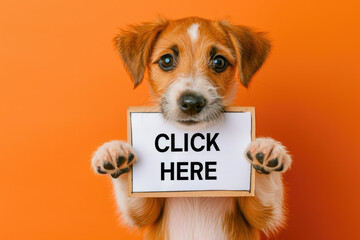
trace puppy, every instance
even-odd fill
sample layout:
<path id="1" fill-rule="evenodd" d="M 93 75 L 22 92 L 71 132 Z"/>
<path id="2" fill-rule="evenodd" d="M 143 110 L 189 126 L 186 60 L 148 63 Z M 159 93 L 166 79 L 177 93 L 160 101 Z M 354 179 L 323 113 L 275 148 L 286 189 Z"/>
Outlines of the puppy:
<path id="1" fill-rule="evenodd" d="M 231 24 L 226 21 L 212 21 L 195 17 L 176 20 L 160 20 L 156 22 L 131 26 L 126 30 L 121 31 L 115 39 L 115 44 L 136 88 L 142 81 L 147 68 L 152 93 L 157 99 L 164 118 L 178 125 L 199 128 L 214 122 L 222 116 L 224 107 L 232 103 L 239 82 L 246 88 L 252 77 L 262 65 L 268 54 L 271 45 L 262 32 L 256 32 L 247 27 Z M 257 138 L 248 147 L 244 154 L 256 170 L 256 182 L 255 197 L 187 198 L 128 198 L 127 173 L 130 165 L 136 162 L 136 154 L 131 146 L 124 141 L 113 141 L 105 143 L 93 154 L 92 165 L 96 173 L 111 175 L 118 206 L 125 221 L 131 226 L 144 227 L 144 239 L 197 240 L 260 239 L 260 230 L 267 234 L 278 231 L 284 224 L 283 190 L 282 175 L 290 166 L 292 161 L 286 150 L 280 143 L 269 138 Z"/>

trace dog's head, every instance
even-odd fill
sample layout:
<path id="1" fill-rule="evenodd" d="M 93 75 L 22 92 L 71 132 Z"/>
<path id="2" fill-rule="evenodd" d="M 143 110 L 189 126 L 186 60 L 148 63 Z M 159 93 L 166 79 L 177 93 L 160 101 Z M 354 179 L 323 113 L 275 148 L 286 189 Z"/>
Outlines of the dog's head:
<path id="1" fill-rule="evenodd" d="M 133 81 L 135 87 L 142 82 L 146 68 L 148 70 L 150 83 L 153 92 L 158 99 L 165 118 L 183 125 L 197 125 L 203 123 L 210 123 L 218 119 L 222 114 L 224 107 L 230 104 L 235 95 L 239 76 L 241 84 L 247 87 L 253 75 L 261 66 L 265 60 L 270 48 L 270 44 L 263 33 L 253 31 L 248 27 L 233 25 L 226 21 L 212 21 L 194 17 L 175 20 L 158 20 L 157 22 L 131 26 L 127 30 L 123 30 L 115 39 L 115 44 Z"/>

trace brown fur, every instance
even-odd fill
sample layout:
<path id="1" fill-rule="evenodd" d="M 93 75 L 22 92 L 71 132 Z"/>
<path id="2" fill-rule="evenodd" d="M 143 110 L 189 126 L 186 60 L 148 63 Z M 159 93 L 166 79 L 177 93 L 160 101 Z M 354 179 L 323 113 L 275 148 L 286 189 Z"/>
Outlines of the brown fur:
<path id="1" fill-rule="evenodd" d="M 272 211 L 271 207 L 267 207 L 263 206 L 257 198 L 253 197 L 247 198 L 237 198 L 234 202 L 234 206 L 231 212 L 226 213 L 223 224 L 223 228 L 229 239 L 234 239 L 251 240 L 260 239 L 259 230 L 263 229 L 268 221 L 272 216 Z"/>
<path id="2" fill-rule="evenodd" d="M 229 86 L 232 86 L 231 81 L 234 81 L 235 68 L 234 67 L 236 63 L 235 56 L 235 48 L 230 44 L 226 35 L 218 25 L 213 22 L 207 22 L 206 20 L 195 18 L 189 18 L 169 22 L 165 30 L 161 33 L 161 37 L 156 43 L 154 47 L 154 52 L 151 58 L 152 63 L 149 67 L 151 79 L 150 83 L 154 92 L 159 95 L 163 93 L 179 73 L 185 74 L 191 74 L 195 72 L 200 72 L 205 74 L 217 88 L 219 95 L 223 95 L 229 90 Z M 208 62 L 209 55 L 203 55 L 208 54 L 213 46 L 218 47 L 218 52 L 226 57 L 231 64 L 226 71 L 221 74 L 220 75 L 208 70 Z M 177 67 L 171 72 L 164 72 L 155 65 L 160 56 L 171 51 L 170 49 L 175 45 L 178 47 L 180 54 Z M 199 22 L 202 26 L 205 25 L 209 28 L 202 29 L 204 28 L 199 29 L 200 35 L 195 47 L 198 50 L 194 53 L 192 50 L 189 37 L 186 30 L 189 25 L 194 22 Z"/>
<path id="3" fill-rule="evenodd" d="M 165 204 L 157 220 L 151 225 L 146 228 L 144 235 L 144 240 L 163 240 L 167 239 L 166 234 L 166 219 L 163 215 L 166 208 Z"/>
<path id="4" fill-rule="evenodd" d="M 273 215 L 272 213 L 273 211 L 272 207 L 264 206 L 261 203 L 258 198 L 254 197 L 250 197 L 246 198 L 239 198 L 237 199 L 237 203 L 243 215 L 249 224 L 251 226 L 256 229 L 264 229 L 266 226 L 267 222 L 271 219 Z"/>
<path id="5" fill-rule="evenodd" d="M 140 205 L 137 201 L 137 206 L 132 206 L 131 203 L 131 199 L 129 202 L 129 215 L 134 222 L 137 226 L 142 227 L 150 225 L 155 223 L 158 219 L 162 217 L 162 213 L 164 206 L 164 199 L 160 198 L 144 198 Z"/>
<path id="6" fill-rule="evenodd" d="M 162 94 L 172 82 L 177 73 L 188 73 L 192 72 L 194 67 L 199 71 L 205 73 L 219 90 L 219 95 L 223 95 L 230 90 L 226 87 L 233 85 L 228 82 L 234 80 L 235 68 L 238 64 L 241 82 L 247 88 L 251 78 L 261 66 L 265 60 L 270 49 L 270 42 L 265 38 L 263 33 L 256 32 L 246 27 L 233 25 L 225 21 L 211 21 L 201 18 L 191 17 L 172 21 L 166 20 L 160 20 L 155 23 L 146 23 L 136 26 L 129 26 L 128 30 L 123 30 L 114 40 L 115 44 L 118 49 L 127 69 L 131 76 L 135 87 L 142 81 L 146 67 L 148 66 L 150 74 L 150 83 L 153 90 L 157 95 Z M 221 54 L 227 57 L 230 64 L 229 69 L 220 75 L 209 72 L 205 69 L 207 57 L 202 54 L 210 52 L 210 46 L 216 46 Z M 181 61 L 174 71 L 165 73 L 157 67 L 157 61 L 161 55 L 171 52 L 171 48 L 176 44 L 181 54 Z M 201 55 L 194 56 L 189 48 L 189 39 L 185 26 L 198 21 L 203 26 L 207 26 L 207 28 L 200 30 L 200 35 L 207 41 L 198 40 L 196 48 L 201 50 L 196 52 Z M 196 64 L 193 59 L 197 59 Z"/>
<path id="7" fill-rule="evenodd" d="M 270 44 L 269 40 L 265 38 L 264 33 L 260 32 L 255 32 L 249 28 L 244 26 L 237 25 L 233 25 L 225 21 L 220 21 L 219 23 L 222 28 L 228 33 L 230 38 L 236 49 L 239 65 L 239 69 L 241 81 L 244 86 L 247 87 L 252 77 L 262 65 L 266 59 L 268 54 L 270 50 Z"/>
<path id="8" fill-rule="evenodd" d="M 158 35 L 160 31 L 166 27 L 166 23 L 160 19 L 157 23 L 144 23 L 141 25 L 132 25 L 126 30 L 122 30 L 121 33 L 114 38 L 114 43 L 117 48 L 132 79 L 135 87 L 140 84 L 144 76 L 144 74 L 149 58 L 151 54 L 153 45 L 156 40 Z"/>

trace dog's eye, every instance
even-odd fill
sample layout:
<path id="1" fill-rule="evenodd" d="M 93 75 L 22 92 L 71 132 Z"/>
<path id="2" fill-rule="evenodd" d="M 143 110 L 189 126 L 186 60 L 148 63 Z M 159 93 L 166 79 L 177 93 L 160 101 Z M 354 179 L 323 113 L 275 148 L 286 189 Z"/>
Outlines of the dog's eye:
<path id="1" fill-rule="evenodd" d="M 225 57 L 221 55 L 216 55 L 218 56 L 215 56 L 213 61 L 212 62 L 212 67 L 215 72 L 220 73 L 226 70 L 227 66 L 228 66 L 228 62 L 226 58 Z"/>
<path id="2" fill-rule="evenodd" d="M 173 69 L 175 66 L 175 62 L 172 55 L 170 54 L 166 54 L 162 56 L 161 55 L 160 61 L 159 59 L 158 63 L 161 69 L 165 71 L 169 71 Z"/>

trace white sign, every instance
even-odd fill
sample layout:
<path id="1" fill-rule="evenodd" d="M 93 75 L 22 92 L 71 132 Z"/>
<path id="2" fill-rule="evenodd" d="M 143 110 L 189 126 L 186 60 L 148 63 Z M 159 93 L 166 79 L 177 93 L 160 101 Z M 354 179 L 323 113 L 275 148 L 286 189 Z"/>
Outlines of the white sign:
<path id="1" fill-rule="evenodd" d="M 239 111 L 228 111 L 224 113 L 224 118 L 215 125 L 201 130 L 188 130 L 180 129 L 165 120 L 160 112 L 146 112 L 142 109 L 130 108 L 128 118 L 130 125 L 130 135 L 131 143 L 137 155 L 137 160 L 133 166 L 130 174 L 130 181 L 129 192 L 130 196 L 240 196 L 248 196 L 253 195 L 254 175 L 251 165 L 245 158 L 244 153 L 245 149 L 251 141 L 254 134 L 254 108 L 234 108 Z"/>

